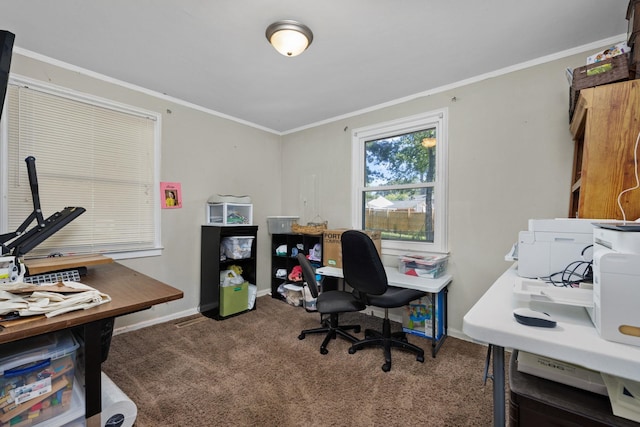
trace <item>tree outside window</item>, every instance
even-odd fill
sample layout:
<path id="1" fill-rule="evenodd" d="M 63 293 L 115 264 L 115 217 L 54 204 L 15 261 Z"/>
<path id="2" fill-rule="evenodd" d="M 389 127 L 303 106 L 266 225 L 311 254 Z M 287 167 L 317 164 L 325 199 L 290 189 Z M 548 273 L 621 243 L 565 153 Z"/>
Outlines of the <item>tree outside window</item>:
<path id="1" fill-rule="evenodd" d="M 363 222 L 366 230 L 380 230 L 383 239 L 421 241 L 434 243 L 434 195 L 433 186 L 435 182 L 437 137 L 435 127 L 415 132 L 365 142 L 365 190 L 363 196 Z"/>
<path id="2" fill-rule="evenodd" d="M 446 235 L 446 121 L 447 109 L 354 130 L 353 135 L 353 183 L 355 199 L 353 204 L 354 224 L 358 228 L 382 232 L 383 248 L 440 252 L 447 252 Z"/>

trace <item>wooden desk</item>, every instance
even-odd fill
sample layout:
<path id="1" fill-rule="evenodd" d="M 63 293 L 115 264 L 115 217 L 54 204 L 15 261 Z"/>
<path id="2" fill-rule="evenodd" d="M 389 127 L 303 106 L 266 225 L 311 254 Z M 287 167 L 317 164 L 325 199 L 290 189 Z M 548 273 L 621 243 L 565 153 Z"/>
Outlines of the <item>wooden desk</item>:
<path id="1" fill-rule="evenodd" d="M 447 312 L 447 304 L 448 286 L 452 280 L 452 276 L 448 274 L 443 275 L 435 279 L 413 276 L 400 273 L 398 269 L 394 267 L 384 266 L 388 282 L 391 286 L 424 291 L 429 294 L 435 305 L 437 293 L 443 292 L 443 335 L 437 340 L 435 316 L 432 322 L 432 357 L 436 356 L 437 352 L 443 343 L 447 336 L 448 319 Z M 343 279 L 343 273 L 341 268 L 325 266 L 316 269 L 316 273 L 325 276 Z"/>
<path id="2" fill-rule="evenodd" d="M 183 298 L 183 292 L 179 290 L 117 263 L 111 263 L 90 267 L 86 276 L 82 278 L 82 282 L 110 296 L 112 301 L 90 309 L 76 311 L 50 318 L 41 318 L 22 325 L 13 326 L 0 331 L 0 344 L 7 343 L 34 336 L 76 327 L 82 327 L 85 347 L 84 351 L 86 395 L 85 412 L 88 427 L 100 426 L 101 398 L 101 331 L 104 324 L 113 318 L 149 308 L 155 305 Z"/>
<path id="3" fill-rule="evenodd" d="M 556 328 L 539 328 L 522 325 L 516 321 L 513 315 L 514 304 L 513 289 L 518 274 L 514 266 L 501 275 L 463 318 L 463 332 L 471 338 L 492 345 L 493 357 L 493 382 L 494 426 L 504 426 L 506 422 L 505 417 L 505 378 L 504 349 L 508 348 L 520 350 L 585 367 L 589 369 L 640 382 L 640 347 L 604 340 L 599 335 L 584 308 L 553 304 L 546 304 L 543 309 L 558 321 Z M 542 310 L 536 306 L 531 308 Z"/>

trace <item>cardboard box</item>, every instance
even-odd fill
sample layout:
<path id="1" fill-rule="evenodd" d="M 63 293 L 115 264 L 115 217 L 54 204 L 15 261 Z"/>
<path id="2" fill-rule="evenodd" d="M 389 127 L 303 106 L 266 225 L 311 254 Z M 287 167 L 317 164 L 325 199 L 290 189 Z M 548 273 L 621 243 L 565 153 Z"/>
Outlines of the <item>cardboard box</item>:
<path id="1" fill-rule="evenodd" d="M 435 307 L 430 297 L 426 296 L 417 300 L 413 301 L 408 305 L 404 307 L 403 318 L 403 332 L 412 334 L 431 339 L 439 340 L 443 334 L 443 327 L 444 323 L 443 318 L 444 290 L 436 295 L 435 302 Z M 436 337 L 433 339 L 432 323 L 435 319 L 436 325 Z"/>
<path id="2" fill-rule="evenodd" d="M 602 395 L 607 396 L 607 389 L 600 372 L 595 371 L 565 362 L 550 358 L 521 351 L 518 351 L 517 362 L 517 368 L 519 372 L 523 372 L 563 384 L 594 392 Z"/>
<path id="3" fill-rule="evenodd" d="M 332 230 L 325 230 L 323 234 L 323 242 L 322 251 L 323 265 L 339 268 L 342 268 L 342 254 L 341 239 L 342 233 L 350 229 L 334 229 Z M 373 241 L 379 254 L 381 254 L 381 234 L 379 231 L 357 230 L 369 235 Z"/>

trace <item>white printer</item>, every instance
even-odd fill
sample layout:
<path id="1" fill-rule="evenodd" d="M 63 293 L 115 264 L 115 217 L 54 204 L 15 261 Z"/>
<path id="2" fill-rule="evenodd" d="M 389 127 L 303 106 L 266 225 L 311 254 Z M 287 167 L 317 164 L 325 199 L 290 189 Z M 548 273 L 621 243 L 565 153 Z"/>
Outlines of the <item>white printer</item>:
<path id="1" fill-rule="evenodd" d="M 596 328 L 601 337 L 606 340 L 640 346 L 640 312 L 639 308 L 640 296 L 640 232 L 621 231 L 596 227 L 593 232 L 594 251 L 593 258 L 593 293 L 594 303 L 593 308 L 587 309 Z"/>
<path id="2" fill-rule="evenodd" d="M 590 247 L 593 242 L 593 233 L 594 227 L 593 223 L 600 220 L 588 219 L 578 219 L 560 218 L 558 219 L 530 219 L 528 223 L 528 230 L 519 232 L 517 245 L 518 273 L 521 277 L 532 278 L 547 277 L 555 273 L 562 271 L 574 261 L 591 261 L 592 251 Z M 583 274 L 583 268 L 576 272 Z"/>

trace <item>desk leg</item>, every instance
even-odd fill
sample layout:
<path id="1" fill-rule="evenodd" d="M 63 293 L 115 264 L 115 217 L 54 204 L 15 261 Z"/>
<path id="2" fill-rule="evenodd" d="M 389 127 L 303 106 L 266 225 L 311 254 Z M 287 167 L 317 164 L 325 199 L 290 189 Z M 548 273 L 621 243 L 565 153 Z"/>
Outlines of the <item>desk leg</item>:
<path id="1" fill-rule="evenodd" d="M 502 427 L 506 425 L 505 420 L 505 376 L 504 353 L 504 347 L 493 345 L 493 379 L 494 427 Z"/>
<path id="2" fill-rule="evenodd" d="M 101 363 L 102 359 L 101 346 L 101 333 L 103 321 L 96 321 L 84 325 L 84 338 L 85 394 L 85 416 L 87 423 L 87 427 L 100 426 L 101 422 L 100 418 L 101 410 Z"/>
<path id="3" fill-rule="evenodd" d="M 435 319 L 438 317 L 435 313 L 432 317 L 432 345 L 432 357 L 435 358 L 438 351 L 441 346 L 444 342 L 448 335 L 448 311 L 447 304 L 448 288 L 446 287 L 440 292 L 443 292 L 443 306 L 438 308 L 438 310 L 443 310 L 443 334 L 438 341 L 436 338 L 436 323 Z M 431 301 L 436 302 L 438 295 L 437 293 L 430 293 Z"/>

